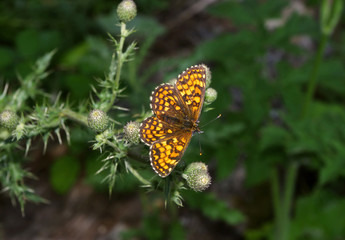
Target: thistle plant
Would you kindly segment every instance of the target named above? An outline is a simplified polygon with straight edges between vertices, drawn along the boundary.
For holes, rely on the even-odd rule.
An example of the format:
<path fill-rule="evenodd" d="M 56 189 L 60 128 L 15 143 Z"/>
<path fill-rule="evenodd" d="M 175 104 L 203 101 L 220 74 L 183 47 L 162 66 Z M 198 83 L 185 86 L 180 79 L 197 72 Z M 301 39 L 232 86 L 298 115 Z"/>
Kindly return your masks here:
<path fill-rule="evenodd" d="M 100 152 L 102 165 L 96 173 L 105 172 L 104 180 L 109 186 L 109 193 L 111 194 L 118 175 L 130 173 L 145 187 L 152 190 L 158 190 L 163 191 L 167 201 L 182 205 L 180 190 L 185 188 L 183 176 L 176 176 L 166 179 L 162 179 L 158 176 L 154 175 L 149 178 L 142 176 L 138 169 L 151 168 L 146 154 L 142 156 L 143 144 L 138 149 L 139 137 L 139 122 L 146 118 L 149 114 L 145 112 L 136 115 L 135 119 L 127 123 L 120 123 L 117 116 L 129 110 L 116 104 L 118 99 L 124 97 L 123 92 L 125 88 L 125 83 L 121 81 L 122 66 L 133 59 L 138 44 L 134 42 L 125 45 L 125 40 L 134 33 L 134 29 L 128 29 L 126 24 L 135 17 L 137 10 L 133 0 L 123 0 L 117 8 L 120 32 L 119 36 L 109 36 L 114 48 L 108 72 L 104 78 L 96 78 L 97 86 L 92 86 L 92 93 L 90 99 L 76 106 L 71 104 L 68 99 L 62 99 L 61 94 L 54 95 L 46 92 L 40 88 L 42 81 L 49 79 L 51 73 L 48 69 L 50 63 L 57 51 L 53 50 L 37 60 L 31 73 L 25 76 L 19 76 L 20 87 L 14 91 L 9 91 L 10 85 L 4 84 L 0 100 L 0 179 L 3 189 L 10 197 L 14 204 L 18 202 L 24 215 L 24 206 L 27 201 L 36 202 L 45 202 L 45 200 L 34 193 L 32 189 L 24 183 L 26 178 L 34 178 L 33 174 L 23 169 L 23 163 L 32 148 L 33 139 L 40 136 L 43 141 L 43 154 L 46 150 L 50 139 L 56 137 L 60 144 L 65 141 L 70 144 L 70 123 L 77 124 L 91 129 L 93 134 L 92 149 Z M 27 103 L 29 99 L 36 103 L 33 107 Z M 24 151 L 16 151 L 24 145 Z M 210 82 L 210 73 L 208 68 L 208 82 Z"/>

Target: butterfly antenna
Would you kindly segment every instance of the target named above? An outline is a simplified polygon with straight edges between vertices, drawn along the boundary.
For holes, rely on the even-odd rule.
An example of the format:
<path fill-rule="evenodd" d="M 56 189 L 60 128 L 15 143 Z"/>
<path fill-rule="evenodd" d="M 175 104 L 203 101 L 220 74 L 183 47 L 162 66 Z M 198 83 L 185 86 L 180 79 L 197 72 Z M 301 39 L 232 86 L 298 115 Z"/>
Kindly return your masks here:
<path fill-rule="evenodd" d="M 200 157 L 202 155 L 202 151 L 200 139 L 200 134 L 198 134 L 199 147 L 200 153 L 199 151 Z"/>
<path fill-rule="evenodd" d="M 221 115 L 220 113 L 217 117 L 205 124 L 200 128 L 202 128 L 209 124 L 213 122 L 221 117 Z"/>

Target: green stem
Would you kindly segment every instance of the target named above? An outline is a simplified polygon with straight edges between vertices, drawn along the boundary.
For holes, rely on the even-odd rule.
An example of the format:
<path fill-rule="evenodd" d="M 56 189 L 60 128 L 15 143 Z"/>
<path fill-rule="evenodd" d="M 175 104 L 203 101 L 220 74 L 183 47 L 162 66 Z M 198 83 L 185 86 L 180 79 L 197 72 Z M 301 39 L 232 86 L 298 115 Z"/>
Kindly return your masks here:
<path fill-rule="evenodd" d="M 275 228 L 274 239 L 279 240 L 288 240 L 289 236 L 290 224 L 290 215 L 292 207 L 292 202 L 296 179 L 298 169 L 298 165 L 292 162 L 288 166 L 285 176 L 284 187 L 284 192 L 281 194 L 279 194 L 279 183 L 278 172 L 276 169 L 273 173 L 272 180 L 272 186 L 273 200 L 275 215 Z"/>
<path fill-rule="evenodd" d="M 115 101 L 117 96 L 117 92 L 119 88 L 119 85 L 122 67 L 124 60 L 125 60 L 123 54 L 123 48 L 125 40 L 125 39 L 128 35 L 128 34 L 125 23 L 121 22 L 121 35 L 119 43 L 116 47 L 116 59 L 117 57 L 116 66 L 116 72 L 114 84 L 112 89 L 112 93 L 111 98 L 108 105 L 107 106 L 104 110 L 106 112 L 110 110 L 113 105 L 113 104 Z M 113 64 L 110 65 L 113 66 Z"/>
<path fill-rule="evenodd" d="M 290 215 L 292 207 L 292 201 L 295 188 L 296 176 L 297 178 L 298 165 L 297 163 L 291 162 L 288 166 L 285 182 L 285 193 L 283 197 L 283 200 L 282 225 L 285 226 L 285 231 L 283 236 L 285 236 L 286 237 L 282 239 L 288 239 L 288 235 L 290 226 Z"/>
<path fill-rule="evenodd" d="M 288 163 L 284 184 L 282 192 L 279 192 L 279 186 L 278 169 L 274 169 L 274 173 L 272 175 L 272 195 L 275 214 L 275 228 L 274 239 L 279 240 L 288 240 L 289 236 L 290 224 L 290 215 L 292 207 L 292 202 L 295 188 L 296 176 L 297 178 L 298 165 L 293 162 Z M 315 92 L 320 65 L 321 64 L 328 37 L 326 34 L 322 34 L 320 45 L 317 52 L 315 60 L 310 77 L 308 82 L 306 95 L 305 95 L 303 107 L 301 115 L 301 120 L 305 119 L 308 113 Z"/>
<path fill-rule="evenodd" d="M 277 169 L 273 169 L 272 171 L 271 178 L 271 186 L 273 202 L 274 211 L 274 215 L 276 223 L 274 235 L 274 239 L 279 239 L 280 228 L 281 228 L 280 224 L 277 224 L 281 222 L 280 217 L 282 216 L 281 212 L 280 203 L 279 181 L 278 173 Z"/>
<path fill-rule="evenodd" d="M 319 72 L 319 67 L 322 61 L 323 54 L 325 49 L 328 37 L 327 35 L 323 34 L 322 34 L 320 46 L 319 46 L 314 64 L 312 70 L 308 83 L 307 88 L 307 92 L 305 96 L 304 103 L 301 116 L 302 116 L 302 120 L 307 115 L 315 90 L 317 79 Z"/>
<path fill-rule="evenodd" d="M 83 115 L 73 111 L 69 109 L 63 109 L 60 114 L 60 116 L 69 118 L 70 119 L 77 122 L 82 123 L 80 124 L 87 126 L 87 124 L 88 126 L 87 117 Z"/>
<path fill-rule="evenodd" d="M 115 145 L 115 144 L 108 140 L 106 140 L 106 144 L 113 148 L 118 152 L 122 152 L 121 151 L 118 147 L 118 146 Z"/>
<path fill-rule="evenodd" d="M 121 23 L 121 35 L 119 45 L 117 51 L 117 59 L 118 57 L 117 66 L 117 70 L 115 80 L 115 85 L 116 91 L 119 87 L 119 82 L 122 68 L 123 60 L 124 62 L 123 56 L 123 52 L 122 52 L 125 39 L 127 36 L 126 24 L 122 22 Z"/>

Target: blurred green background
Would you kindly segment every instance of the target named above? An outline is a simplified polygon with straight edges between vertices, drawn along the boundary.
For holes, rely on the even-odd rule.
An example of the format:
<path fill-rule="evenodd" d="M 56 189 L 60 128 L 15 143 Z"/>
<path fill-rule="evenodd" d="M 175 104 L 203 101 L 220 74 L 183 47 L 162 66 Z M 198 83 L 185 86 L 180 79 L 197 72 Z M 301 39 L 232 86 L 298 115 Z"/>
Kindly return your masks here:
<path fill-rule="evenodd" d="M 39 178 L 28 182 L 38 194 L 49 200 L 49 204 L 27 204 L 25 218 L 21 217 L 19 209 L 13 207 L 4 194 L 0 199 L 0 238 L 7 239 L 263 239 L 273 239 L 278 226 L 285 226 L 289 233 L 289 239 L 345 239 L 345 133 L 345 29 L 343 13 L 333 32 L 325 35 L 321 30 L 321 1 L 286 1 L 282 0 L 220 1 L 215 0 L 181 1 L 137 0 L 138 16 L 127 25 L 137 30 L 126 42 L 138 41 L 138 49 L 133 60 L 125 65 L 121 81 L 126 97 L 117 104 L 130 109 L 130 113 L 116 120 L 124 124 L 136 114 L 149 110 L 149 96 L 156 85 L 173 78 L 189 66 L 201 63 L 207 64 L 213 73 L 211 87 L 217 90 L 218 98 L 210 107 L 214 109 L 201 114 L 201 125 L 212 120 L 221 112 L 222 117 L 204 128 L 204 134 L 194 137 L 180 166 L 199 160 L 208 164 L 213 180 L 211 187 L 204 193 L 183 192 L 184 208 L 172 207 L 164 211 L 164 200 L 159 192 L 147 194 L 132 176 L 123 176 L 117 181 L 113 195 L 109 197 L 106 184 L 101 182 L 104 176 L 94 174 L 101 165 L 98 152 L 91 151 L 90 142 L 92 135 L 76 124 L 71 125 L 71 145 L 51 143 L 43 156 L 40 139 L 25 166 Z M 29 73 L 36 59 L 51 50 L 58 49 L 50 68 L 51 74 L 43 83 L 43 88 L 52 95 L 62 91 L 62 96 L 74 104 L 89 98 L 92 84 L 108 70 L 113 50 L 108 34 L 119 35 L 116 8 L 119 1 L 63 0 L 5 0 L 0 3 L 0 86 L 8 82 L 12 92 L 19 86 L 18 76 Z M 316 79 L 317 83 L 312 101 L 308 104 L 306 94 L 310 79 Z M 280 208 L 286 210 L 291 222 L 279 221 Z M 287 203 L 275 194 L 289 194 L 288 189 L 292 191 L 291 203 Z M 199 156 L 199 137 L 204 155 Z"/>

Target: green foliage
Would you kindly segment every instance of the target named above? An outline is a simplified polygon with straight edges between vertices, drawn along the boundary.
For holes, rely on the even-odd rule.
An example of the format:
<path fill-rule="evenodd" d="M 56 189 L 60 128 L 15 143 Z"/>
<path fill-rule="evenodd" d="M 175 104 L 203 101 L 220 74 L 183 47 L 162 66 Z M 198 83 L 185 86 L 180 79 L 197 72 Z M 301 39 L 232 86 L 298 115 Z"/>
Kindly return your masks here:
<path fill-rule="evenodd" d="M 213 220 L 221 220 L 229 224 L 229 225 L 242 223 L 245 219 L 245 217 L 239 210 L 229 208 L 224 201 L 218 200 L 214 194 L 206 193 L 201 195 L 190 191 L 184 194 L 187 204 L 192 208 L 201 209 L 202 213 L 206 216 Z"/>
<path fill-rule="evenodd" d="M 245 228 L 246 239 L 340 239 L 344 236 L 345 222 L 340 220 L 344 210 L 343 190 L 345 171 L 345 150 L 344 110 L 345 96 L 344 26 L 337 24 L 344 19 L 342 0 L 315 2 L 305 2 L 307 8 L 294 8 L 291 1 L 276 0 L 220 1 L 207 8 L 204 14 L 225 22 L 219 27 L 228 29 L 210 36 L 196 45 L 191 54 L 173 58 L 153 60 L 150 53 L 158 38 L 168 30 L 158 20 L 143 14 L 168 9 L 171 5 L 166 1 L 141 1 L 137 3 L 139 15 L 128 24 L 118 22 L 115 4 L 108 2 L 97 5 L 91 1 L 76 1 L 72 4 L 62 1 L 51 2 L 48 7 L 28 0 L 26 11 L 13 5 L 14 11 L 7 11 L 8 3 L 0 3 L 2 31 L 0 37 L 7 45 L 0 46 L 0 69 L 1 75 L 0 112 L 7 108 L 17 113 L 19 120 L 14 129 L 0 128 L 0 179 L 3 191 L 9 195 L 14 204 L 18 202 L 23 213 L 26 202 L 44 202 L 27 184 L 26 180 L 35 177 L 24 167 L 36 139 L 43 139 L 43 153 L 47 150 L 48 142 L 55 138 L 60 143 L 70 143 L 70 155 L 55 160 L 51 167 L 50 178 L 54 191 L 65 194 L 82 175 L 84 169 L 86 182 L 101 191 L 116 192 L 136 191 L 140 187 L 151 193 L 158 192 L 164 197 L 165 208 L 185 205 L 201 212 L 209 219 L 222 221 L 229 225 L 241 224 L 252 220 L 238 209 L 231 208 L 212 193 L 195 193 L 185 189 L 186 181 L 181 177 L 186 164 L 197 161 L 210 161 L 210 172 L 215 184 L 228 179 L 236 167 L 244 168 L 244 186 L 254 188 L 260 184 L 271 183 L 266 195 L 272 198 L 274 218 L 258 226 Z M 208 124 L 200 138 L 203 149 L 203 157 L 196 156 L 200 146 L 192 141 L 182 161 L 168 178 L 162 179 L 154 175 L 147 159 L 147 149 L 140 145 L 135 131 L 130 141 L 122 127 L 129 121 L 140 122 L 148 116 L 149 94 L 157 83 L 147 83 L 153 74 L 170 71 L 163 78 L 168 82 L 187 66 L 205 62 L 212 68 L 212 88 L 217 90 L 217 100 L 203 110 L 201 122 L 208 122 L 221 112 L 222 116 L 215 124 Z M 159 211 L 144 215 L 142 225 L 125 233 L 123 238 L 144 237 L 151 239 L 184 239 L 186 231 L 178 221 L 162 222 Z M 109 115 L 109 128 L 93 133 L 87 129 L 87 116 L 91 109 L 100 109 Z M 302 174 L 302 170 L 316 174 L 316 180 L 312 183 Z M 16 17 L 10 23 L 21 27 L 2 26 L 6 18 L 11 19 L 11 14 Z M 273 20 L 280 23 L 274 28 L 268 24 Z M 23 25 L 31 15 L 35 15 L 34 20 Z M 301 190 L 306 181 L 308 186 Z"/>
<path fill-rule="evenodd" d="M 24 182 L 24 178 L 34 178 L 34 176 L 29 172 L 23 169 L 21 164 L 19 160 L 20 156 L 10 154 L 9 150 L 8 148 L 6 152 L 3 147 L 1 148 L 0 161 L 0 180 L 2 184 L 4 192 L 7 192 L 11 199 L 14 205 L 18 200 L 23 216 L 24 214 L 24 206 L 27 201 L 30 201 L 36 203 L 44 203 L 47 201 L 34 193 L 33 189 L 27 186 Z"/>
<path fill-rule="evenodd" d="M 61 194 L 63 194 L 70 190 L 70 189 L 74 184 L 75 183 L 80 172 L 80 164 L 77 159 L 74 158 L 69 156 L 67 156 L 57 159 L 51 167 L 50 176 L 50 182 L 52 186 L 55 191 Z"/>
<path fill-rule="evenodd" d="M 287 1 L 271 1 L 261 4 L 257 1 L 224 1 L 210 8 L 209 12 L 215 16 L 230 19 L 234 26 L 234 32 L 221 34 L 215 38 L 200 44 L 190 58 L 181 60 L 181 64 L 191 61 L 210 61 L 214 64 L 213 73 L 213 88 L 218 89 L 218 98 L 213 107 L 222 113 L 222 127 L 210 126 L 206 131 L 208 148 L 204 154 L 217 157 L 217 175 L 219 179 L 224 178 L 244 159 L 247 186 L 254 186 L 265 181 L 270 181 L 272 185 L 277 186 L 277 193 L 272 196 L 276 201 L 274 208 L 276 212 L 274 225 L 267 224 L 258 232 L 257 239 L 269 237 L 276 239 L 287 239 L 289 228 L 289 216 L 291 209 L 297 170 L 302 166 L 318 173 L 318 185 L 325 187 L 343 178 L 344 155 L 340 146 L 344 146 L 343 129 L 344 77 L 344 64 L 339 62 L 345 60 L 335 52 L 322 62 L 326 39 L 320 35 L 318 23 L 307 14 L 291 14 L 283 20 L 281 26 L 271 30 L 267 27 L 267 21 L 273 18 L 282 20 L 283 9 L 290 7 Z M 302 34 L 317 42 L 321 41 L 315 58 L 310 51 L 290 40 Z M 272 177 L 272 172 L 279 171 L 283 175 L 279 178 Z M 307 56 L 305 60 L 298 64 L 291 60 L 301 58 Z M 231 133 L 230 128 L 240 126 L 237 131 Z M 341 4 L 335 1 L 333 7 L 338 8 Z M 256 239 L 252 230 L 250 239 Z M 337 42 L 330 42 L 329 45 L 336 46 Z M 233 96 L 228 93 L 236 93 L 239 97 Z M 333 4 L 330 0 L 323 3 Z M 303 91 L 307 85 L 307 94 Z M 205 209 L 206 204 L 198 208 Z M 314 96 L 319 101 L 312 101 Z"/>
<path fill-rule="evenodd" d="M 326 190 L 317 190 L 309 196 L 301 197 L 297 202 L 295 218 L 291 227 L 291 239 L 309 239 L 313 240 L 322 239 L 342 239 L 345 234 L 344 221 L 342 221 L 342 214 L 345 210 L 345 201 L 342 197 L 338 196 L 331 192 Z"/>
<path fill-rule="evenodd" d="M 147 239 L 157 240 L 162 239 L 169 239 L 174 240 L 185 239 L 185 231 L 181 225 L 180 221 L 169 221 L 171 222 L 160 221 L 159 216 L 157 212 L 152 212 L 146 215 L 144 219 L 141 226 L 137 229 L 133 230 L 123 231 L 121 235 L 123 239 L 133 239 L 134 237 L 138 237 L 143 236 Z"/>

